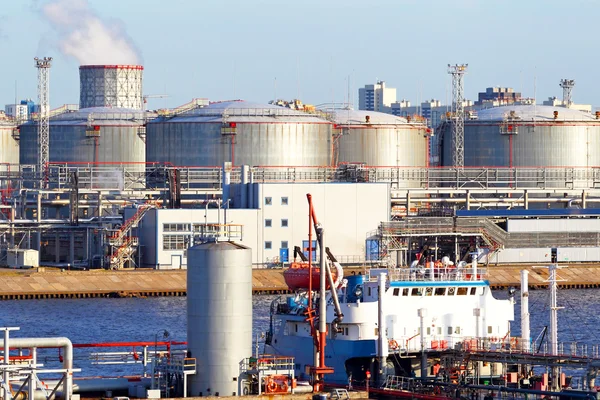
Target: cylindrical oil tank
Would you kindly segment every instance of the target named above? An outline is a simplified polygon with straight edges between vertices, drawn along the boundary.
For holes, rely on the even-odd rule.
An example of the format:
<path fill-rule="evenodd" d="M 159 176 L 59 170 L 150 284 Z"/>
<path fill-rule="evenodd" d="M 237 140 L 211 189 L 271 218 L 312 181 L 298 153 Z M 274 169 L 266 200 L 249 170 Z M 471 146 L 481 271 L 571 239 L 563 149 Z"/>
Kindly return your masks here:
<path fill-rule="evenodd" d="M 429 158 L 429 131 L 424 121 L 410 121 L 406 118 L 378 112 L 349 110 L 337 110 L 331 113 L 335 124 L 333 129 L 334 153 L 338 163 L 361 163 L 371 166 L 427 167 Z"/>
<path fill-rule="evenodd" d="M 587 167 L 600 165 L 600 122 L 595 115 L 577 110 L 563 107 L 532 105 L 516 105 L 490 108 L 473 113 L 464 122 L 464 166 L 474 167 Z M 452 166 L 453 143 L 452 138 L 452 124 L 446 124 L 442 133 L 441 142 L 442 166 Z"/>
<path fill-rule="evenodd" d="M 105 107 L 110 107 L 136 109 L 140 110 L 143 109 L 143 95 L 142 88 L 143 66 L 137 65 L 82 65 L 80 68 L 80 108 Z"/>
<path fill-rule="evenodd" d="M 19 164 L 19 147 L 18 132 L 16 129 L 16 124 L 10 119 L 0 117 L 0 170 L 5 170 L 8 164 Z"/>
<path fill-rule="evenodd" d="M 324 166 L 330 164 L 331 142 L 331 123 L 314 115 L 282 107 L 241 101 L 215 103 L 172 117 L 162 117 L 147 123 L 147 162 L 168 162 L 178 166 L 220 166 L 225 162 L 231 162 L 235 165 L 266 166 Z"/>
<path fill-rule="evenodd" d="M 142 110 L 95 107 L 61 114 L 50 119 L 49 156 L 50 163 L 71 163 L 75 165 L 86 163 L 97 163 L 97 166 L 107 169 L 112 166 L 118 169 L 126 168 L 130 172 L 145 173 L 145 143 L 144 114 Z M 36 120 L 20 126 L 20 164 L 25 165 L 37 165 L 38 155 L 38 126 Z M 129 180 L 135 180 L 141 178 L 127 174 L 124 184 L 130 184 Z M 109 176 L 105 179 L 122 179 L 119 177 Z"/>
<path fill-rule="evenodd" d="M 196 245 L 188 250 L 187 285 L 187 339 L 190 356 L 196 358 L 197 372 L 190 377 L 190 396 L 234 396 L 239 395 L 240 362 L 252 355 L 252 262 L 251 249 L 236 243 L 224 241 L 215 241 Z"/>

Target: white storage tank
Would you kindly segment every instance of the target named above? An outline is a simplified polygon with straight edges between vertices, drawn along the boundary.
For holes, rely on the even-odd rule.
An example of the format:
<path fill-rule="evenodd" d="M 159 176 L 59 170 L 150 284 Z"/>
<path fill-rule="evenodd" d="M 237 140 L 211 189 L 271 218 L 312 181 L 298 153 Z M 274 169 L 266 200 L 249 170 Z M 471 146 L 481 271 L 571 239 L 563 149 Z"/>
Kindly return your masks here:
<path fill-rule="evenodd" d="M 241 361 L 252 355 L 252 260 L 251 249 L 236 243 L 224 241 L 215 241 L 201 244 L 188 249 L 187 284 L 187 321 L 188 325 L 187 338 L 190 356 L 196 358 L 197 373 L 190 378 L 190 396 L 238 396 L 239 366 Z"/>

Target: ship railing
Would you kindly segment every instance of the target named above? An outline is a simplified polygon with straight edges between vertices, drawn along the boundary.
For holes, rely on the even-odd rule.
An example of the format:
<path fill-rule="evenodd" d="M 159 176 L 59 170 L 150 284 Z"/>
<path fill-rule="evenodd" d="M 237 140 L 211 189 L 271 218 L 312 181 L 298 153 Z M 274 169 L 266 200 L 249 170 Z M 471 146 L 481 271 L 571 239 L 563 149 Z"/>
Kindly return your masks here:
<path fill-rule="evenodd" d="M 410 390 L 414 388 L 415 384 L 415 379 L 410 377 L 400 376 L 396 376 L 388 375 L 382 387 L 388 390 Z"/>
<path fill-rule="evenodd" d="M 267 355 L 263 355 L 257 358 L 255 357 L 248 357 L 241 361 L 240 366 L 240 371 L 244 372 L 247 371 L 285 371 L 294 370 L 295 366 L 295 358 L 291 357 Z"/>
<path fill-rule="evenodd" d="M 369 269 L 368 281 L 377 281 L 378 275 L 382 272 L 387 272 L 388 278 L 392 282 L 398 281 L 405 282 L 419 282 L 436 281 L 451 282 L 484 281 L 488 279 L 488 273 L 487 268 L 477 268 L 476 274 L 473 274 L 472 267 L 468 266 L 463 268 L 433 268 L 433 274 L 431 268 L 420 267 L 416 268 L 392 268 L 384 270 L 375 268 Z"/>
<path fill-rule="evenodd" d="M 456 335 L 448 336 L 439 335 L 426 338 L 424 348 L 429 351 L 456 350 L 470 352 L 508 352 L 541 356 L 558 356 L 566 358 L 600 360 L 600 344 L 592 344 L 580 342 L 561 342 L 557 344 L 558 350 L 557 354 L 552 354 L 550 346 L 547 342 L 524 341 L 519 337 L 512 336 L 468 337 Z M 388 341 L 390 352 L 417 352 L 421 350 L 421 339 L 419 334 L 412 336 L 401 336 Z"/>

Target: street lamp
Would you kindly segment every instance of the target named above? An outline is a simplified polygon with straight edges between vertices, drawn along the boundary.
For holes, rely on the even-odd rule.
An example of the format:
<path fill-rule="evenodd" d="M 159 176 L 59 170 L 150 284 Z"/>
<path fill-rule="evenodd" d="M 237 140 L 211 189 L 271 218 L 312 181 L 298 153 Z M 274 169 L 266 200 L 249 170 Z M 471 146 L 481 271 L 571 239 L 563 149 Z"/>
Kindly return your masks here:
<path fill-rule="evenodd" d="M 157 352 L 157 348 L 158 338 L 159 334 L 162 334 L 162 338 L 166 339 L 170 335 L 168 331 L 164 329 L 160 329 L 162 330 L 158 330 L 155 334 L 155 338 L 154 355 L 152 365 L 152 380 L 151 385 L 152 389 L 156 389 L 157 388 L 156 381 L 156 368 L 158 363 Z"/>
<path fill-rule="evenodd" d="M 162 338 L 165 339 L 169 337 L 170 335 L 168 331 L 164 329 L 161 329 L 155 333 L 155 340 L 154 353 L 154 357 L 156 360 L 157 353 L 157 349 L 158 335 L 161 334 L 162 334 Z"/>

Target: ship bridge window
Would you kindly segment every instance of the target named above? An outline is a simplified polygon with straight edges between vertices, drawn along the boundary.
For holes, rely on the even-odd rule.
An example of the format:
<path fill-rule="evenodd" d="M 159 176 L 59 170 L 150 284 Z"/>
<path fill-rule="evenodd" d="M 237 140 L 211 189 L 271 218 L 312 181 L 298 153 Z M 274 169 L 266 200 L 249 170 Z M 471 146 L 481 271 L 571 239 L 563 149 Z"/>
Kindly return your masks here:
<path fill-rule="evenodd" d="M 477 288 L 476 287 L 472 287 L 471 289 L 470 287 L 470 295 L 474 295 L 476 294 Z"/>
<path fill-rule="evenodd" d="M 446 288 L 436 288 L 435 291 L 435 296 L 444 296 L 446 291 Z"/>
<path fill-rule="evenodd" d="M 413 288 L 411 294 L 413 296 L 422 296 L 422 288 Z"/>
<path fill-rule="evenodd" d="M 409 290 L 408 288 L 404 288 L 402 294 L 402 296 L 409 296 Z"/>
<path fill-rule="evenodd" d="M 400 289 L 398 288 L 394 288 L 393 293 L 394 296 L 399 296 L 399 293 Z"/>
<path fill-rule="evenodd" d="M 457 290 L 457 295 L 467 295 L 468 293 L 468 289 L 470 288 L 464 287 L 459 287 Z"/>
<path fill-rule="evenodd" d="M 428 286 L 425 290 L 425 296 L 431 296 L 433 292 L 433 288 L 429 287 Z"/>

